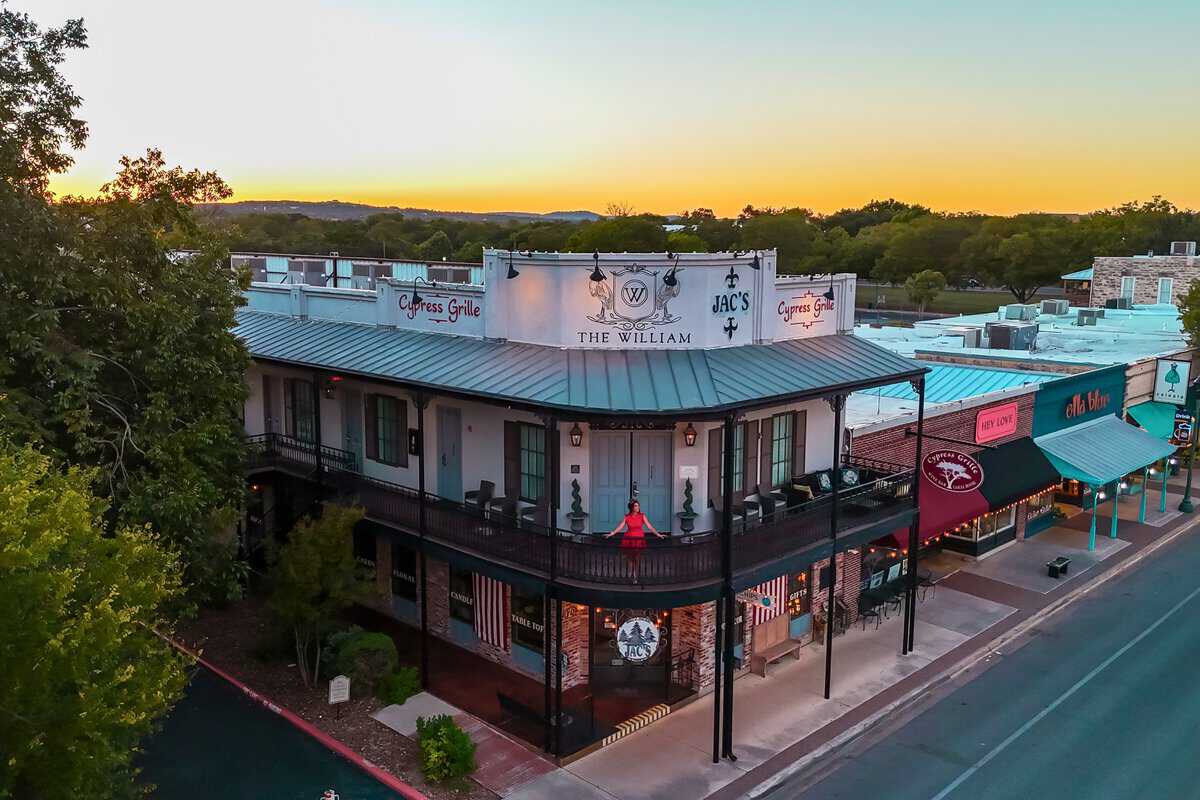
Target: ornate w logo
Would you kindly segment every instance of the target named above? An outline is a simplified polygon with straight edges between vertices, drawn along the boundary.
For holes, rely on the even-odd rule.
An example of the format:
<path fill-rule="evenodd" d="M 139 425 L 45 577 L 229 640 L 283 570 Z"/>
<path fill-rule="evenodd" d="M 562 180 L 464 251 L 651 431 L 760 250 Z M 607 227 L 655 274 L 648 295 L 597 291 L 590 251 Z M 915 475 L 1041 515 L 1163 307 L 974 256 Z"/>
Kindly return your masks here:
<path fill-rule="evenodd" d="M 622 297 L 627 304 L 632 307 L 637 307 L 641 305 L 646 301 L 648 294 L 648 287 L 640 281 L 627 281 L 621 288 Z"/>

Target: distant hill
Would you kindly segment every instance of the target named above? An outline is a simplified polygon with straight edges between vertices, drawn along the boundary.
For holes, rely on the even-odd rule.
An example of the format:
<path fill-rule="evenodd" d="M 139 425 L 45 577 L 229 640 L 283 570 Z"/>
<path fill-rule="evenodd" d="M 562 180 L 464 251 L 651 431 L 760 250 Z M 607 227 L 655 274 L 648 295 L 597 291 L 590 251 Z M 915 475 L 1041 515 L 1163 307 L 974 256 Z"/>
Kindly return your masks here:
<path fill-rule="evenodd" d="M 583 221 L 594 221 L 604 218 L 599 214 L 584 210 L 541 213 L 504 211 L 492 212 L 441 211 L 428 209 L 372 206 L 367 204 L 332 201 L 311 202 L 307 201 L 248 201 L 202 204 L 201 209 L 222 216 L 238 216 L 257 213 L 296 214 L 315 219 L 332 220 L 357 220 L 381 213 L 398 213 L 413 219 L 431 219 L 440 218 L 480 222 L 525 222 L 541 220 L 574 222 Z"/>

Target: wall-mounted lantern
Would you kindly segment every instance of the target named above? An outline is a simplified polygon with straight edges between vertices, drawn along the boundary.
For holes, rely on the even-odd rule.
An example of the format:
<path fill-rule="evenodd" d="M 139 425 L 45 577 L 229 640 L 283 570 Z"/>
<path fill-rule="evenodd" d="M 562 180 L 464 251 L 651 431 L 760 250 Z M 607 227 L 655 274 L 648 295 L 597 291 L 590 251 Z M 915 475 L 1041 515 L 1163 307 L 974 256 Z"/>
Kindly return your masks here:
<path fill-rule="evenodd" d="M 570 442 L 573 447 L 580 447 L 582 443 L 583 433 L 578 423 L 575 423 L 569 432 Z"/>
<path fill-rule="evenodd" d="M 691 447 L 696 444 L 697 436 L 697 431 L 690 421 L 684 431 L 684 437 L 686 446 Z"/>
<path fill-rule="evenodd" d="M 342 377 L 339 375 L 335 375 L 327 378 L 324 384 L 324 396 L 328 399 L 333 399 L 335 396 L 337 385 L 342 381 Z"/>

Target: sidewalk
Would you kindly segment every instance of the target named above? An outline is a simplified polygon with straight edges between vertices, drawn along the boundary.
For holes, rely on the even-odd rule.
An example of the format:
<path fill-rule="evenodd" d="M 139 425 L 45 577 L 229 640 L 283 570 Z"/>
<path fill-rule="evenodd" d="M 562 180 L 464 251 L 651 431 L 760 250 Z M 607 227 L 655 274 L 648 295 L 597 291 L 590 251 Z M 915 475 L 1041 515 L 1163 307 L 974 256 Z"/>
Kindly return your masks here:
<path fill-rule="evenodd" d="M 988 643 L 1073 590 L 1103 576 L 1159 538 L 1194 519 L 1175 510 L 1181 497 L 1168 488 L 1167 513 L 1159 515 L 1157 491 L 1148 496 L 1146 523 L 1137 523 L 1139 497 L 1122 497 L 1119 504 L 1119 539 L 1109 539 L 1110 516 L 1097 514 L 1097 550 L 1086 550 L 1091 514 L 1079 514 L 1029 540 L 1015 542 L 978 561 L 942 554 L 928 564 L 944 577 L 917 608 L 916 653 L 900 657 L 901 620 L 895 613 L 878 628 L 859 625 L 834 641 L 832 700 L 823 700 L 824 651 L 818 644 L 805 647 L 801 659 L 773 665 L 766 679 L 748 675 L 735 682 L 734 748 L 739 761 L 711 763 L 713 701 L 708 695 L 623 740 L 514 790 L 505 796 L 531 799 L 552 796 L 527 790 L 571 777 L 595 791 L 583 797 L 642 798 L 701 798 L 731 800 L 959 664 Z M 1044 562 L 1060 554 L 1072 558 L 1070 575 L 1058 581 L 1047 576 Z"/>

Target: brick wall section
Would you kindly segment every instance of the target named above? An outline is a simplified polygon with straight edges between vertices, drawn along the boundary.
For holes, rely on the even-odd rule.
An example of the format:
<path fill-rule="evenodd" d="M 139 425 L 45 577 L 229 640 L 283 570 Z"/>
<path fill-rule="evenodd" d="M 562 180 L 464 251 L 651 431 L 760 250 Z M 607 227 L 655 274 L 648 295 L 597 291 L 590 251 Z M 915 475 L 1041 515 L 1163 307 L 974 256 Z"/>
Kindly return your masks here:
<path fill-rule="evenodd" d="M 1090 305 L 1103 308 L 1106 300 L 1120 296 L 1121 280 L 1122 276 L 1135 276 L 1136 280 L 1133 300 L 1134 304 L 1152 304 L 1157 302 L 1158 278 L 1165 277 L 1173 279 L 1172 302 L 1178 303 L 1179 298 L 1186 293 L 1192 281 L 1200 277 L 1200 257 L 1168 256 L 1157 256 L 1153 258 L 1113 257 L 1095 257 L 1093 264 Z"/>
<path fill-rule="evenodd" d="M 589 629 L 588 616 L 591 608 L 564 601 L 562 617 L 562 650 L 568 660 L 568 666 L 563 678 L 563 688 L 567 689 L 588 682 L 590 650 L 588 633 Z M 557 665 L 553 670 L 557 680 Z"/>
<path fill-rule="evenodd" d="M 837 555 L 837 571 L 834 592 L 835 598 L 840 598 L 853 614 L 857 612 L 858 600 L 861 590 L 861 578 L 862 556 L 861 552 L 848 551 Z M 828 587 L 817 590 L 812 598 L 812 613 L 824 613 L 828 597 Z M 829 564 L 829 560 L 825 559 L 813 565 L 809 580 L 811 586 L 819 586 L 820 571 Z"/>
<path fill-rule="evenodd" d="M 997 445 L 1031 435 L 1031 428 L 1035 394 L 1029 393 L 987 405 L 930 416 L 927 409 L 924 431 L 929 434 L 973 443 L 975 436 L 976 418 L 981 411 L 1013 402 L 1018 403 L 1018 421 L 1016 433 L 987 443 L 991 445 Z M 852 438 L 852 454 L 860 456 L 878 459 L 911 467 L 915 461 L 916 436 L 905 436 L 905 430 L 910 427 L 915 430 L 916 421 L 883 430 L 868 433 Z M 931 448 L 952 447 L 968 453 L 978 452 L 983 446 L 953 445 L 928 438 L 923 445 L 925 452 L 929 452 Z"/>
<path fill-rule="evenodd" d="M 1063 282 L 1064 296 L 1071 307 L 1087 307 L 1091 304 L 1090 295 L 1090 281 L 1081 281 L 1067 280 Z"/>
<path fill-rule="evenodd" d="M 703 694 L 713 689 L 714 659 L 714 649 L 716 637 L 715 614 L 715 603 L 710 603 L 675 608 L 672 613 L 672 620 L 674 628 L 672 644 L 672 655 L 677 656 L 689 649 L 695 649 L 695 669 L 696 691 Z"/>
<path fill-rule="evenodd" d="M 429 608 L 427 614 L 427 622 L 430 632 L 449 640 L 449 567 L 447 563 L 433 559 L 425 559 L 428 572 L 426 587 L 429 597 Z M 420 605 L 424 600 L 420 593 L 420 559 L 418 559 L 417 569 L 418 593 L 418 614 L 420 611 Z"/>

